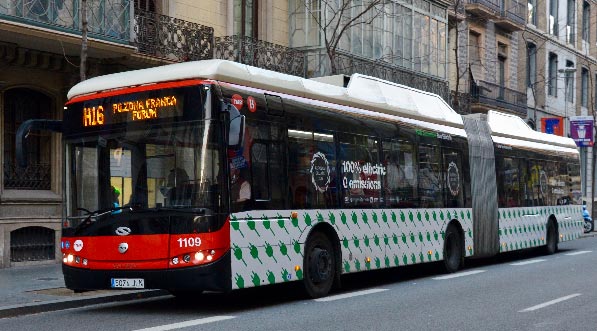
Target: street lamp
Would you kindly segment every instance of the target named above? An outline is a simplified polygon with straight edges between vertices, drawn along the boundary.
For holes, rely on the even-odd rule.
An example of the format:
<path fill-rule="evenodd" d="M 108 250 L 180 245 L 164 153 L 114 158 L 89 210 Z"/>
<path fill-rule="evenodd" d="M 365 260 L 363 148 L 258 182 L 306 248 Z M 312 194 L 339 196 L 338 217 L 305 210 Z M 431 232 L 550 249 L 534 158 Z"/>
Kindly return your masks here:
<path fill-rule="evenodd" d="M 565 82 L 565 90 L 564 94 L 565 98 L 565 107 L 564 128 L 564 136 L 567 137 L 570 135 L 568 121 L 567 108 L 568 100 L 568 89 L 569 79 L 568 74 L 574 74 L 577 70 L 573 67 L 566 67 L 562 69 L 558 69 L 558 72 L 564 74 Z M 573 97 L 572 95 L 572 99 L 573 101 Z"/>

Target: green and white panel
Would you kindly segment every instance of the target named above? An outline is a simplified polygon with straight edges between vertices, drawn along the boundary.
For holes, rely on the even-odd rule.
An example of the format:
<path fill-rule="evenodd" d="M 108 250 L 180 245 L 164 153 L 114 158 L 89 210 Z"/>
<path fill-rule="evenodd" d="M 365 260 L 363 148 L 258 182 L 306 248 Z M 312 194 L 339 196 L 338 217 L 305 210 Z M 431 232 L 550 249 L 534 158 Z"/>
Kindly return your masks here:
<path fill-rule="evenodd" d="M 560 238 L 560 242 L 576 239 L 581 235 L 583 230 L 581 206 L 572 205 L 566 206 L 528 207 L 510 208 L 500 208 L 498 212 L 499 218 L 500 252 L 504 252 L 534 247 L 546 245 L 547 223 L 550 215 L 554 215 L 558 223 Z"/>
<path fill-rule="evenodd" d="M 472 221 L 470 209 L 346 209 L 344 210 L 298 210 L 298 218 L 290 218 L 291 211 L 269 211 L 236 213 L 231 216 L 232 282 L 233 289 L 251 287 L 302 279 L 303 257 L 304 245 L 311 228 L 318 223 L 325 222 L 334 227 L 339 238 L 342 254 L 342 272 L 347 273 L 442 260 L 443 258 L 443 240 L 448 221 L 455 219 L 460 223 L 465 233 L 466 256 L 473 255 Z M 295 272 L 295 266 L 300 266 L 299 270 Z"/>

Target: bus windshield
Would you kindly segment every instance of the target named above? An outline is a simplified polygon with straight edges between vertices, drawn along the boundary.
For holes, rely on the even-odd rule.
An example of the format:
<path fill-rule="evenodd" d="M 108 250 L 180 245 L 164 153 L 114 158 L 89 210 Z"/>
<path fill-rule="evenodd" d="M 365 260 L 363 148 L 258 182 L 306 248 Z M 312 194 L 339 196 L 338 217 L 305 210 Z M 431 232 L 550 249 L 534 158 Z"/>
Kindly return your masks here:
<path fill-rule="evenodd" d="M 138 210 L 158 208 L 180 209 L 195 208 L 214 209 L 220 154 L 218 141 L 219 131 L 217 121 L 208 120 L 167 125 L 155 125 L 135 130 L 114 131 L 66 141 L 67 151 L 67 218 L 74 219 L 94 213 L 108 213 L 113 215 L 131 210 Z"/>

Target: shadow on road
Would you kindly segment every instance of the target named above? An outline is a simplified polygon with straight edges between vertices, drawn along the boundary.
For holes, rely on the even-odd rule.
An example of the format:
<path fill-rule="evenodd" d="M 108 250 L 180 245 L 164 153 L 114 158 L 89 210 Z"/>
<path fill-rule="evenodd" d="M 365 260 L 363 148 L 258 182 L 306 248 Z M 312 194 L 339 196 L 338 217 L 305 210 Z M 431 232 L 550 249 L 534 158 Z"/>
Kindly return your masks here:
<path fill-rule="evenodd" d="M 301 282 L 287 283 L 240 290 L 229 293 L 204 293 L 192 298 L 183 300 L 172 296 L 166 296 L 139 302 L 117 303 L 89 309 L 98 313 L 108 310 L 111 314 L 115 313 L 114 305 L 119 307 L 116 311 L 123 314 L 144 314 L 165 313 L 194 316 L 198 313 L 234 314 L 281 304 L 301 304 L 309 300 L 305 293 Z M 398 267 L 346 275 L 342 276 L 342 289 L 333 291 L 330 295 L 384 286 L 440 275 L 444 273 L 442 262 L 433 262 L 419 265 Z M 466 259 L 465 270 L 546 256 L 541 248 L 504 253 L 494 257 L 477 259 Z M 561 249 L 554 256 L 566 253 L 570 250 Z"/>

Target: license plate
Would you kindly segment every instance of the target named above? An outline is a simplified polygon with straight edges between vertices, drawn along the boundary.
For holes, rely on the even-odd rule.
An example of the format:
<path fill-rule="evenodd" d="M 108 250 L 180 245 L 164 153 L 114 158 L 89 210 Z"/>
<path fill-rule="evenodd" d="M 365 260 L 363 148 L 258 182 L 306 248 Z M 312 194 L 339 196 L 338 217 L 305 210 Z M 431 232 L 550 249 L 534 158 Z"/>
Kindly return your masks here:
<path fill-rule="evenodd" d="M 144 288 L 144 279 L 140 278 L 112 278 L 111 281 L 111 287 L 114 288 Z"/>

